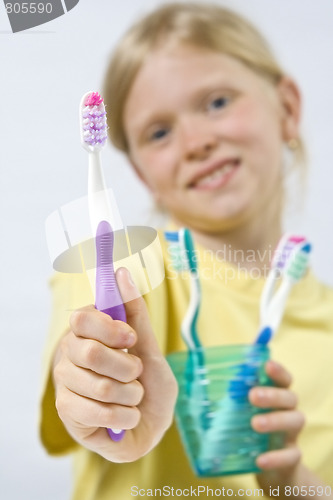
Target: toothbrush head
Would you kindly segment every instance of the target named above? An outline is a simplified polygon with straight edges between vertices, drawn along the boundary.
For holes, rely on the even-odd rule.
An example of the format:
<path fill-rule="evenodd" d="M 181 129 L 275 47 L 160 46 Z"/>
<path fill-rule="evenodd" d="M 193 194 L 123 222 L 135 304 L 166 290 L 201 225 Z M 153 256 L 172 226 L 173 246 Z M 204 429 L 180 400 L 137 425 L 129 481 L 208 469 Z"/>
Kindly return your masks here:
<path fill-rule="evenodd" d="M 188 228 L 182 228 L 178 231 L 166 231 L 164 234 L 166 241 L 169 242 L 169 252 L 172 263 L 174 269 L 179 272 L 184 271 L 189 271 L 195 273 L 197 272 L 197 265 L 194 246 L 191 234 Z"/>
<path fill-rule="evenodd" d="M 301 280 L 305 274 L 308 268 L 311 250 L 313 249 L 310 243 L 304 242 L 304 244 L 299 244 L 293 251 L 290 256 L 290 259 L 286 266 L 285 273 L 291 282 L 295 283 Z"/>
<path fill-rule="evenodd" d="M 182 249 L 180 245 L 179 232 L 177 231 L 165 231 L 164 234 L 165 239 L 168 243 L 168 251 L 171 261 L 173 269 L 178 272 L 185 270 L 184 262 L 182 255 Z"/>
<path fill-rule="evenodd" d="M 299 245 L 306 240 L 306 237 L 294 235 L 286 233 L 281 239 L 276 249 L 275 249 L 271 264 L 271 268 L 274 269 L 279 276 L 282 274 L 289 260 L 289 258 L 295 247 Z"/>
<path fill-rule="evenodd" d="M 88 92 L 82 97 L 80 105 L 80 124 L 81 142 L 84 148 L 89 152 L 96 152 L 101 150 L 105 144 L 107 139 L 107 127 L 105 106 L 102 98 L 98 92 Z"/>
<path fill-rule="evenodd" d="M 189 229 L 185 228 L 181 230 L 181 235 L 182 237 L 184 250 L 186 254 L 187 262 L 187 267 L 189 268 L 190 272 L 195 273 L 197 272 L 197 265 L 195 252 L 193 240 L 190 232 Z"/>

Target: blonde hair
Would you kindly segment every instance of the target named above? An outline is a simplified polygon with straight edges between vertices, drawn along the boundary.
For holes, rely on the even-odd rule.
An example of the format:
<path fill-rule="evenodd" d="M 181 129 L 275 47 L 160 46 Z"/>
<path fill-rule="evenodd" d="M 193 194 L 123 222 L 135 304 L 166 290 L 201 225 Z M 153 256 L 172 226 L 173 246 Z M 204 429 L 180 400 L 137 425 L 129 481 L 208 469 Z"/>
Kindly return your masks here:
<path fill-rule="evenodd" d="M 256 73 L 275 85 L 280 81 L 284 73 L 266 41 L 254 26 L 240 15 L 223 7 L 213 4 L 191 3 L 170 3 L 163 5 L 144 17 L 133 25 L 124 36 L 116 48 L 114 52 L 105 76 L 104 97 L 108 112 L 109 135 L 112 142 L 118 149 L 128 153 L 128 145 L 123 124 L 123 110 L 128 95 L 135 78 L 145 60 L 146 56 L 160 45 L 167 42 L 184 43 L 226 54 L 240 61 Z M 303 144 L 300 139 L 297 154 L 301 160 L 305 157 Z"/>

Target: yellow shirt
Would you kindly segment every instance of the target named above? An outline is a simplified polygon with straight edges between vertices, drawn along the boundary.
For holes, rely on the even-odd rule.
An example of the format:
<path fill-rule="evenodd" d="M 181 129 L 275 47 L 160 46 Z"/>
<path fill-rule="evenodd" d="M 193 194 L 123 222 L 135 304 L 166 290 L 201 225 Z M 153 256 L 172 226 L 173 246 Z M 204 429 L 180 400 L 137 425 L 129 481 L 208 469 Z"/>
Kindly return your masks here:
<path fill-rule="evenodd" d="M 50 333 L 45 352 L 40 426 L 42 442 L 50 454 L 74 453 L 74 481 L 73 500 L 99 500 L 143 498 L 154 496 L 178 496 L 182 489 L 183 495 L 207 497 L 198 487 L 218 490 L 223 488 L 232 490 L 234 496 L 244 496 L 243 490 L 250 490 L 253 497 L 258 497 L 255 475 L 249 474 L 207 479 L 195 477 L 184 451 L 175 424 L 170 428 L 159 445 L 146 456 L 134 463 L 114 464 L 77 445 L 67 433 L 57 414 L 54 404 L 54 391 L 50 374 L 50 367 L 55 347 L 68 325 L 70 311 L 94 301 L 85 275 L 56 274 L 51 281 L 54 302 Z M 303 453 L 303 463 L 329 485 L 333 486 L 333 290 L 318 282 L 311 272 L 294 287 L 289 298 L 282 325 L 271 343 L 272 358 L 282 363 L 293 376 L 293 389 L 298 395 L 300 410 L 306 415 L 306 424 L 299 437 L 299 444 Z M 258 306 L 264 280 L 231 266 L 204 249 L 199 248 L 199 269 L 202 292 L 202 299 L 198 329 L 203 345 L 251 343 L 256 336 L 259 318 Z M 166 260 L 166 278 L 160 286 L 145 296 L 151 319 L 160 347 L 165 354 L 177 350 L 184 350 L 185 346 L 179 333 L 181 321 L 188 303 L 189 291 L 189 280 L 185 278 L 186 274 L 177 275 Z M 252 497 L 248 491 L 246 497 Z"/>

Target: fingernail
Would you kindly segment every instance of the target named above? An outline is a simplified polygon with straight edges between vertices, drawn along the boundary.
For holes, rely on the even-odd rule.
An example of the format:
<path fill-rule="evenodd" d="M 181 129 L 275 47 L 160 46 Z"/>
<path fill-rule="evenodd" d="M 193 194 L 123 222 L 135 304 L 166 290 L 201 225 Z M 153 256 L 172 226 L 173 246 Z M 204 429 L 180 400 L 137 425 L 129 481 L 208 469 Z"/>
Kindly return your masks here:
<path fill-rule="evenodd" d="M 280 367 L 280 364 L 273 360 L 269 360 L 269 362 L 270 366 L 271 366 L 275 369 Z"/>
<path fill-rule="evenodd" d="M 127 335 L 128 335 L 127 339 L 127 343 L 129 346 L 133 346 L 132 345 L 135 339 L 135 335 L 133 331 L 134 330 L 129 330 L 131 331 L 127 331 Z"/>
<path fill-rule="evenodd" d="M 119 330 L 119 334 L 121 335 L 122 341 L 123 342 L 127 345 L 129 346 L 132 345 L 135 339 L 135 334 L 132 328 L 126 323 L 122 323 Z"/>
<path fill-rule="evenodd" d="M 257 398 L 261 401 L 265 399 L 265 390 L 260 388 L 257 388 L 256 390 L 256 394 Z"/>
<path fill-rule="evenodd" d="M 135 287 L 135 284 L 132 278 L 131 274 L 128 269 L 126 269 L 128 281 L 131 286 Z"/>
<path fill-rule="evenodd" d="M 267 466 L 269 462 L 268 458 L 264 455 L 261 455 L 257 458 L 256 462 L 258 466 L 263 468 Z"/>
<path fill-rule="evenodd" d="M 257 416 L 256 418 L 256 422 L 259 427 L 264 428 L 267 426 L 267 418 L 264 416 Z"/>

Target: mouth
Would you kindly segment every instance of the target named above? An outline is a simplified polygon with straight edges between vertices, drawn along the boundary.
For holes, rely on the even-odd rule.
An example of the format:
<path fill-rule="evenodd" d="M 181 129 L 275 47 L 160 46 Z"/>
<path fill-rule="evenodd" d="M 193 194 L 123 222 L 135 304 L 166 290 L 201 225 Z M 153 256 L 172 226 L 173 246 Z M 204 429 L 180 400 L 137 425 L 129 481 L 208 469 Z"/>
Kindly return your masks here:
<path fill-rule="evenodd" d="M 226 185 L 233 176 L 235 172 L 240 165 L 240 161 L 237 157 L 236 159 L 228 159 L 220 161 L 210 165 L 197 174 L 194 178 L 189 184 L 189 188 L 200 189 L 215 189 Z"/>

